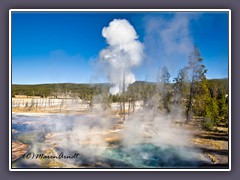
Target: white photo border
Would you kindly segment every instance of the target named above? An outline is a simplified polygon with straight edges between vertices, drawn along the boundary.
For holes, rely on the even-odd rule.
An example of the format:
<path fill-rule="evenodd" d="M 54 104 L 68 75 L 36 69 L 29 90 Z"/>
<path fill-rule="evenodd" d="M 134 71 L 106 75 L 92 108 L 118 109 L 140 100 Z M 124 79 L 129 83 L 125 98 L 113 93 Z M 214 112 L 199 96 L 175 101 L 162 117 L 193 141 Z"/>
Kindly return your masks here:
<path fill-rule="evenodd" d="M 232 135 L 231 128 L 231 10 L 229 9 L 10 9 L 9 12 L 9 171 L 231 171 L 231 133 Z M 228 143 L 228 158 L 229 162 L 228 169 L 219 168 L 219 169 L 215 168 L 201 169 L 194 168 L 188 169 L 176 169 L 172 168 L 170 169 L 166 168 L 156 169 L 133 169 L 135 168 L 127 169 L 119 169 L 115 168 L 111 169 L 99 169 L 91 168 L 93 169 L 79 168 L 50 168 L 48 169 L 44 168 L 34 169 L 36 168 L 31 169 L 27 168 L 21 169 L 12 168 L 12 129 L 11 131 L 12 123 L 12 35 L 12 12 L 228 12 L 228 45 L 229 43 L 228 50 L 228 71 L 229 93 L 229 125 L 228 134 L 229 138 Z"/>

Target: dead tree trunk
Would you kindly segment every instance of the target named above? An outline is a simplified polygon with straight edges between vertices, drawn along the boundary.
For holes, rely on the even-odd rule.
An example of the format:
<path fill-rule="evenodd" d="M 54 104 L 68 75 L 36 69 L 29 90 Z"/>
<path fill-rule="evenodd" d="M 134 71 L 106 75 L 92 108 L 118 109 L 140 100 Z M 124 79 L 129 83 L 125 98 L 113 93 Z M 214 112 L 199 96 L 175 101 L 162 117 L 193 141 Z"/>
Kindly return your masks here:
<path fill-rule="evenodd" d="M 129 99 L 128 106 L 128 116 L 130 114 L 131 104 L 131 99 Z"/>
<path fill-rule="evenodd" d="M 190 85 L 190 87 L 189 100 L 188 101 L 186 113 L 186 123 L 189 123 L 191 119 L 192 104 L 193 94 L 193 77 Z"/>

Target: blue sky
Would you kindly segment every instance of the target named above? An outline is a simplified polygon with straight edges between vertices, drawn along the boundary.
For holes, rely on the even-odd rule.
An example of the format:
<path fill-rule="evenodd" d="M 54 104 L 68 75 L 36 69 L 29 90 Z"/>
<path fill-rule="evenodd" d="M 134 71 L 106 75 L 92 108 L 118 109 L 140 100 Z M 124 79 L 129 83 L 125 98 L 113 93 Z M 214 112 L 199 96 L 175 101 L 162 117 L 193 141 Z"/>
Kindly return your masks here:
<path fill-rule="evenodd" d="M 161 39 L 156 37 L 161 31 L 157 29 L 152 30 L 153 33 L 149 33 L 149 22 L 162 22 L 157 28 L 165 27 L 165 31 L 176 16 L 176 13 L 129 13 L 101 12 L 97 13 L 69 12 L 13 12 L 12 17 L 12 83 L 17 84 L 64 83 L 62 82 L 81 83 L 91 83 L 99 81 L 107 82 L 106 76 L 100 80 L 94 78 L 94 63 L 97 59 L 100 51 L 108 46 L 105 39 L 102 36 L 102 29 L 107 26 L 114 19 L 127 19 L 136 31 L 140 41 L 145 47 L 145 54 L 142 65 L 134 70 L 137 80 L 145 80 L 154 81 L 155 74 L 148 72 L 154 72 L 158 68 L 166 64 L 170 68 L 170 73 L 172 78 L 176 77 L 178 70 L 188 62 L 187 54 L 171 51 L 171 55 L 162 53 L 164 43 L 155 42 L 152 45 L 152 40 L 161 41 Z M 190 39 L 192 43 L 197 45 L 201 53 L 208 71 L 207 78 L 224 78 L 228 76 L 228 14 L 223 12 L 207 13 L 196 13 L 187 14 L 179 13 L 180 21 L 186 24 L 182 27 L 185 29 L 186 39 Z M 179 41 L 179 36 L 173 40 Z M 176 65 L 172 69 L 172 63 Z M 185 16 L 185 19 L 180 16 Z M 173 26 L 168 28 L 174 28 Z"/>

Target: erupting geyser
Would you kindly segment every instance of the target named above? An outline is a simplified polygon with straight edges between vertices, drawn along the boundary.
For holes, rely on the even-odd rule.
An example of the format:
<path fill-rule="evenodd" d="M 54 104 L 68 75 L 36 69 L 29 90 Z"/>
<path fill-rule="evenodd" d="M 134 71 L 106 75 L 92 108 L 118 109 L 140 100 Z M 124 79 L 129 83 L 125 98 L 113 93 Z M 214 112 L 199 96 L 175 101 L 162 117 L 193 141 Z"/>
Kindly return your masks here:
<path fill-rule="evenodd" d="M 112 86 L 110 89 L 110 94 L 116 94 L 120 92 L 123 88 L 122 84 L 124 79 L 125 88 L 127 88 L 129 84 L 133 83 L 135 80 L 135 76 L 131 69 L 138 66 L 141 64 L 143 55 L 143 47 L 142 43 L 138 40 L 138 36 L 133 26 L 127 20 L 123 19 L 114 19 L 109 25 L 108 27 L 104 27 L 102 31 L 102 36 L 106 39 L 109 46 L 104 49 L 100 52 L 98 62 L 102 64 L 104 68 L 107 73 L 107 76 Z"/>

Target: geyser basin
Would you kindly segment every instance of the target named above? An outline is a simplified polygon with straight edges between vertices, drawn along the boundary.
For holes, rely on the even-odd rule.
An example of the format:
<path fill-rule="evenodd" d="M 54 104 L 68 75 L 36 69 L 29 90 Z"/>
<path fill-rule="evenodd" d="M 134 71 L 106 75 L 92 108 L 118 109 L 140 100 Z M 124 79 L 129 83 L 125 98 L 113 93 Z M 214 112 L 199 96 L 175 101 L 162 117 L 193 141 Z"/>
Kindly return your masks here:
<path fill-rule="evenodd" d="M 126 147 L 121 146 L 116 148 L 108 148 L 103 151 L 97 155 L 94 154 L 91 149 L 91 144 L 89 147 L 89 154 L 82 153 L 77 151 L 70 153 L 72 154 L 76 153 L 80 153 L 78 159 L 73 160 L 71 159 L 63 160 L 64 163 L 69 163 L 73 164 L 78 167 L 91 168 L 194 168 L 208 164 L 209 162 L 203 158 L 201 153 L 191 148 L 187 148 L 168 145 L 164 145 L 160 147 L 150 143 L 145 143 L 143 144 L 136 144 Z M 58 154 L 67 150 L 59 148 L 57 148 Z M 94 146 L 92 148 L 96 150 Z"/>
<path fill-rule="evenodd" d="M 113 143 L 106 142 L 103 138 L 105 134 L 114 131 L 122 132 L 122 129 L 111 129 L 117 123 L 116 119 L 98 117 L 91 115 L 77 115 L 55 114 L 13 114 L 12 121 L 12 128 L 19 132 L 13 135 L 13 141 L 20 141 L 29 144 L 31 148 L 30 148 L 29 152 L 37 154 L 38 153 L 43 153 L 46 155 L 58 155 L 62 153 L 69 155 L 76 153 L 80 155 L 74 159 L 36 159 L 33 162 L 23 158 L 19 158 L 13 165 L 19 168 L 32 168 L 36 167 L 41 168 L 51 168 L 54 162 L 54 167 L 89 168 L 195 168 L 209 162 L 204 158 L 202 153 L 191 147 L 180 146 L 178 145 L 162 143 L 163 144 L 155 144 L 147 141 L 138 143 L 129 143 L 127 144 L 120 141 Z"/>
<path fill-rule="evenodd" d="M 146 143 L 144 144 L 136 144 L 126 148 L 107 149 L 103 154 L 105 161 L 109 163 L 112 167 L 121 168 L 174 168 L 193 168 L 201 165 L 207 162 L 200 160 L 200 156 L 197 155 L 197 152 L 192 149 L 187 150 L 187 149 L 179 147 L 169 146 L 163 145 L 162 147 L 158 147 L 153 144 Z"/>

